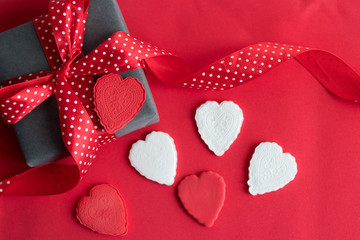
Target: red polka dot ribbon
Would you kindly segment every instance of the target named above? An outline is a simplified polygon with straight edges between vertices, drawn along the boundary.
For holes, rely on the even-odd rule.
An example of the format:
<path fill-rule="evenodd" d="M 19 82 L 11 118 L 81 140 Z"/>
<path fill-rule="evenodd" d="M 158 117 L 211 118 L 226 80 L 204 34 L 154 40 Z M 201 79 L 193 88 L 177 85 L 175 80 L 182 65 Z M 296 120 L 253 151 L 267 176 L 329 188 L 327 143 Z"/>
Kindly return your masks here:
<path fill-rule="evenodd" d="M 73 188 L 87 171 L 95 158 L 98 148 L 102 145 L 113 140 L 115 136 L 104 132 L 94 109 L 92 90 L 94 85 L 93 75 L 103 75 L 109 73 L 117 73 L 144 67 L 150 70 L 163 82 L 177 86 L 207 90 L 224 90 L 236 87 L 265 73 L 289 59 L 294 58 L 312 73 L 326 89 L 338 96 L 348 100 L 357 101 L 360 97 L 360 77 L 338 57 L 324 51 L 297 46 L 273 43 L 261 43 L 244 48 L 223 58 L 195 73 L 191 73 L 188 66 L 179 58 L 167 52 L 135 38 L 123 32 L 116 32 L 85 57 L 82 53 L 82 48 L 89 0 L 59 0 L 49 2 L 49 14 L 35 18 L 33 22 L 49 64 L 52 70 L 30 74 L 9 80 L 3 83 L 0 92 L 0 112 L 5 122 L 9 124 L 13 124 L 19 121 L 51 95 L 55 95 L 57 100 L 63 141 L 77 165 L 59 162 L 40 167 L 33 168 L 13 177 L 0 182 L 0 193 L 23 195 L 45 195 L 61 193 Z"/>
<path fill-rule="evenodd" d="M 148 68 L 162 81 L 169 84 L 195 89 L 220 91 L 233 88 L 252 80 L 269 71 L 290 59 L 294 59 L 304 66 L 328 91 L 337 96 L 344 99 L 357 102 L 360 98 L 360 76 L 342 60 L 336 56 L 326 51 L 310 48 L 292 45 L 266 42 L 249 46 L 233 53 L 217 61 L 195 73 L 191 73 L 187 65 L 179 58 L 171 55 L 161 56 L 154 58 L 148 58 L 145 60 Z"/>

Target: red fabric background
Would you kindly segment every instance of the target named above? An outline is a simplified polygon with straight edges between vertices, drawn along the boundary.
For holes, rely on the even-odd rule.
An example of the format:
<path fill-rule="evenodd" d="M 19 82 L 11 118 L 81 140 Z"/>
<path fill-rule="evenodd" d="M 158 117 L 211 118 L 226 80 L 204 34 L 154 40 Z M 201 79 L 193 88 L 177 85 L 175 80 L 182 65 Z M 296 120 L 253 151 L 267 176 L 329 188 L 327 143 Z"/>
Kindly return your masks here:
<path fill-rule="evenodd" d="M 344 101 L 331 95 L 296 61 L 290 60 L 263 76 L 243 86 L 224 92 L 205 92 L 172 87 L 162 84 L 149 75 L 149 81 L 161 118 L 159 123 L 128 135 L 102 148 L 94 165 L 76 188 L 67 193 L 55 196 L 35 197 L 1 196 L 0 201 L 0 239 L 108 239 L 116 237 L 103 236 L 88 230 L 76 221 L 75 212 L 77 201 L 97 183 L 110 183 L 118 187 L 126 202 L 129 215 L 129 233 L 124 239 L 336 239 L 356 239 L 360 234 L 360 193 L 357 189 L 360 181 L 360 120 L 360 105 Z M 163 1 L 158 0 L 130 1 L 118 0 L 132 35 L 136 37 L 159 46 L 183 58 L 194 71 L 234 51 L 251 44 L 264 41 L 279 42 L 325 49 L 341 57 L 360 74 L 360 34 L 357 30 L 360 26 L 359 1 L 316 0 L 312 1 L 295 0 L 273 3 L 263 0 L 220 1 L 210 0 Z M 212 170 L 222 175 L 227 185 L 225 204 L 213 228 L 205 228 L 192 219 L 182 208 L 176 196 L 176 186 L 183 177 L 204 170 Z M 297 158 L 298 173 L 294 181 L 279 191 L 261 196 L 251 196 L 247 190 L 248 165 L 255 146 L 263 141 L 275 141 Z M 163 186 L 145 179 L 132 168 L 127 158 L 132 142 L 144 137 L 152 130 L 166 131 L 174 138 L 178 152 L 178 166 L 175 184 L 171 187 Z M 245 120 L 239 137 L 223 157 L 217 157 L 210 151 L 199 137 L 194 120 L 195 108 L 206 100 L 233 100 L 243 109 Z M 0 0 L 0 32 L 9 29 L 47 11 L 47 0 Z M 22 164 L 18 146 L 11 128 L 0 123 L 0 176 L 5 177 L 17 171 Z"/>

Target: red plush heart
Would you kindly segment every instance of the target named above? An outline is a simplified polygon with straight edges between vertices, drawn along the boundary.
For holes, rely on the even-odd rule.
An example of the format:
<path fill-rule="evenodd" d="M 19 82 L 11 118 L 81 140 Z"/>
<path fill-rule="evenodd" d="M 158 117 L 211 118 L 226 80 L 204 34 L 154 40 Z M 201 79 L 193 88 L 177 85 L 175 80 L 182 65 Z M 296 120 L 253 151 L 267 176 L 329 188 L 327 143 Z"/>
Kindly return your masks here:
<path fill-rule="evenodd" d="M 117 189 L 112 186 L 108 184 L 102 184 L 94 187 L 90 192 L 90 196 L 85 196 L 81 198 L 78 204 L 76 211 L 77 217 L 81 224 L 96 232 L 104 234 L 116 236 L 125 235 L 127 232 L 127 219 L 126 208 L 123 200 L 120 194 Z"/>
<path fill-rule="evenodd" d="M 146 98 L 145 90 L 140 82 L 135 78 L 128 77 L 124 79 L 120 76 L 116 74 L 108 74 L 98 79 L 94 87 L 94 98 L 95 108 L 102 125 L 108 133 L 113 133 L 117 130 L 125 126 L 128 122 L 134 118 L 141 108 Z"/>
<path fill-rule="evenodd" d="M 208 227 L 212 226 L 217 218 L 220 211 L 223 205 L 225 197 L 225 183 L 223 179 L 219 174 L 210 171 L 206 172 L 202 172 L 198 178 L 196 175 L 190 175 L 184 178 L 178 186 L 178 195 L 184 207 L 188 212 L 191 215 L 199 222 L 203 224 Z"/>

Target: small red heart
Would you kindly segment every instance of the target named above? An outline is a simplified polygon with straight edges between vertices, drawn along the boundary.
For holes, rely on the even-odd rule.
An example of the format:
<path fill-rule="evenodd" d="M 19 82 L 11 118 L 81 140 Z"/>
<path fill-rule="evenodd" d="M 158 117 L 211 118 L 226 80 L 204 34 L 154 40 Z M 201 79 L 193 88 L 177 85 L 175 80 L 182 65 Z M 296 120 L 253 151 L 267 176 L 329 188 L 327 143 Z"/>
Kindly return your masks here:
<path fill-rule="evenodd" d="M 102 234 L 117 236 L 124 235 L 127 233 L 127 219 L 126 208 L 123 200 L 120 194 L 117 189 L 112 186 L 108 184 L 102 184 L 94 187 L 90 192 L 90 196 L 85 196 L 81 198 L 79 202 L 76 210 L 77 218 L 81 224 L 92 230 Z"/>
<path fill-rule="evenodd" d="M 146 93 L 141 83 L 135 78 L 128 77 L 124 79 L 120 76 L 116 74 L 107 74 L 98 79 L 94 87 L 94 102 L 96 111 L 100 119 L 102 125 L 108 133 L 113 133 L 117 130 L 125 126 L 128 122 L 132 120 L 140 110 L 146 98 Z"/>
<path fill-rule="evenodd" d="M 226 185 L 223 179 L 219 174 L 209 171 L 207 172 L 202 172 L 199 177 L 195 175 L 190 175 L 186 177 L 182 180 L 178 186 L 178 196 L 187 212 L 195 218 L 199 222 L 203 224 L 208 227 L 212 226 L 217 218 L 220 211 L 223 205 L 225 197 L 225 187 Z"/>

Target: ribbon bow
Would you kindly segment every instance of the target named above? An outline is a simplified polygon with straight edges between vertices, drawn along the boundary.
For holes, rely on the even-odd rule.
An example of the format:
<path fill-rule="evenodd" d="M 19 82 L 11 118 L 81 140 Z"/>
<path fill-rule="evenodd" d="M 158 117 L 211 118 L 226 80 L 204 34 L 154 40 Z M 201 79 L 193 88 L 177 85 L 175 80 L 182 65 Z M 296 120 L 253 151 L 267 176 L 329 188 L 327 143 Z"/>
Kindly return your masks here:
<path fill-rule="evenodd" d="M 166 83 L 172 85 L 207 90 L 224 90 L 233 88 L 258 77 L 289 59 L 294 58 L 313 74 L 316 79 L 330 92 L 344 99 L 356 101 L 360 98 L 360 76 L 339 58 L 325 51 L 284 44 L 272 43 L 260 43 L 241 49 L 217 61 L 195 73 L 191 72 L 186 64 L 179 58 L 130 36 L 123 32 L 116 32 L 85 57 L 82 53 L 83 39 L 89 0 L 57 0 L 49 2 L 49 14 L 35 18 L 33 22 L 52 71 L 45 71 L 26 75 L 6 81 L 0 91 L 0 112 L 6 123 L 13 124 L 17 122 L 46 99 L 54 94 L 57 100 L 63 141 L 77 165 L 69 165 L 56 163 L 31 169 L 23 173 L 0 182 L 0 193 L 6 190 L 8 194 L 39 195 L 54 194 L 64 192 L 75 186 L 81 177 L 85 173 L 95 157 L 99 146 L 112 140 L 115 136 L 104 133 L 94 110 L 92 91 L 94 84 L 93 75 L 101 75 L 109 73 L 116 73 L 146 67 L 152 71 L 157 78 Z"/>
<path fill-rule="evenodd" d="M 124 32 L 116 32 L 85 57 L 82 53 L 83 40 L 89 3 L 89 0 L 65 1 L 49 1 L 49 14 L 35 18 L 33 22 L 49 64 L 52 70 L 30 74 L 9 80 L 3 83 L 3 88 L 0 89 L 0 111 L 5 123 L 14 124 L 19 121 L 51 95 L 55 95 L 57 101 L 62 138 L 65 145 L 77 164 L 77 169 L 72 165 L 63 165 L 55 164 L 33 169 L 38 177 L 48 182 L 55 178 L 64 178 L 61 173 L 64 167 L 71 177 L 66 176 L 68 184 L 59 188 L 49 188 L 44 191 L 44 187 L 34 187 L 33 180 L 23 174 L 17 177 L 17 183 L 23 178 L 22 189 L 26 186 L 32 186 L 25 191 L 29 194 L 52 194 L 60 192 L 75 185 L 91 164 L 99 147 L 115 138 L 115 135 L 105 133 L 95 113 L 92 93 L 94 82 L 92 75 L 101 75 L 109 73 L 116 73 L 144 67 L 144 58 L 166 54 L 165 52 L 135 39 Z M 129 50 L 136 48 L 144 48 L 143 52 L 137 49 L 137 54 L 132 59 Z M 4 181 L 11 183 L 13 179 Z M 47 174 L 51 168 L 52 174 Z M 4 191 L 7 185 L 0 191 Z"/>

